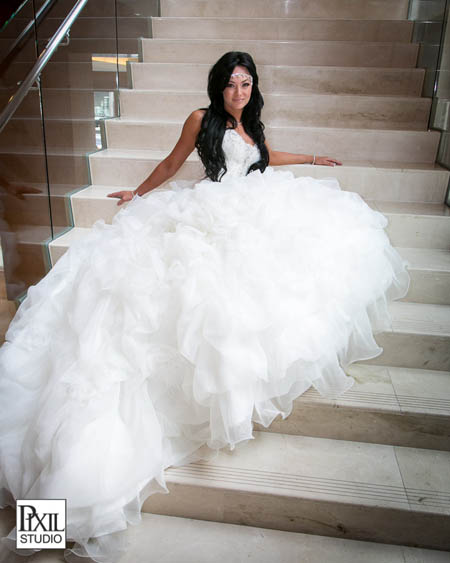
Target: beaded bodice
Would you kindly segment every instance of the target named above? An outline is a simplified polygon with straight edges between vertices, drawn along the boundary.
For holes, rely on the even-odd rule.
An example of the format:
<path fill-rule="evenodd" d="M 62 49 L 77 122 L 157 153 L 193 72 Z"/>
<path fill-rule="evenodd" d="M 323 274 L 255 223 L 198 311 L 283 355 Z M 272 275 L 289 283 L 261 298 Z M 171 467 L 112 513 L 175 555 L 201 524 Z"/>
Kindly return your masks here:
<path fill-rule="evenodd" d="M 227 171 L 225 175 L 221 179 L 222 181 L 227 178 L 232 177 L 237 177 L 246 175 L 248 168 L 260 159 L 260 151 L 256 145 L 251 145 L 245 141 L 241 135 L 234 129 L 229 128 L 225 132 L 222 147 L 224 152 Z"/>

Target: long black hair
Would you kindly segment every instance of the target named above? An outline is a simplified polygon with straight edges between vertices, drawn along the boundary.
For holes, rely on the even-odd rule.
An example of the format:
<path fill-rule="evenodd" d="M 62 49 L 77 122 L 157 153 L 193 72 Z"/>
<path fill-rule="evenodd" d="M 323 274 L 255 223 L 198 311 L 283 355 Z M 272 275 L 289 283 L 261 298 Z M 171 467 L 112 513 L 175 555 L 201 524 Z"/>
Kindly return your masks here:
<path fill-rule="evenodd" d="M 229 82 L 231 74 L 236 66 L 244 66 L 253 79 L 252 92 L 249 101 L 243 110 L 241 119 L 244 130 L 253 140 L 259 149 L 261 158 L 249 167 L 247 173 L 259 169 L 262 173 L 269 164 L 269 154 L 265 144 L 264 125 L 260 120 L 261 112 L 264 102 L 258 86 L 258 77 L 255 64 L 250 54 L 243 52 L 234 51 L 224 54 L 210 69 L 208 77 L 208 95 L 210 99 L 210 106 L 206 109 L 195 145 L 205 169 L 206 176 L 214 181 L 219 181 L 226 171 L 225 155 L 222 148 L 222 144 L 227 122 L 231 122 L 233 127 L 238 126 L 235 118 L 225 110 L 224 105 L 223 92 Z"/>

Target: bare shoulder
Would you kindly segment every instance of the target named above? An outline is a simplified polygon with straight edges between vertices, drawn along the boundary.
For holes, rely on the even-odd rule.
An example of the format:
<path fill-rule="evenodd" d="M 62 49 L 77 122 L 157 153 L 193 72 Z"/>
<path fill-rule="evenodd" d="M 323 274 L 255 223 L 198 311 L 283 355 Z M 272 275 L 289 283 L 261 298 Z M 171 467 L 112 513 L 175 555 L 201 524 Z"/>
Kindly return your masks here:
<path fill-rule="evenodd" d="M 206 110 L 202 109 L 198 109 L 196 110 L 195 110 L 190 114 L 186 120 L 185 125 L 189 127 L 190 128 L 200 130 L 201 124 L 204 116 L 206 112 Z"/>
<path fill-rule="evenodd" d="M 195 143 L 195 141 L 201 128 L 202 120 L 206 110 L 199 109 L 192 112 L 187 118 L 184 123 L 181 138 L 183 141 L 188 140 L 190 144 Z"/>
<path fill-rule="evenodd" d="M 207 110 L 205 109 L 197 109 L 192 112 L 189 117 L 196 121 L 200 121 L 200 124 Z"/>

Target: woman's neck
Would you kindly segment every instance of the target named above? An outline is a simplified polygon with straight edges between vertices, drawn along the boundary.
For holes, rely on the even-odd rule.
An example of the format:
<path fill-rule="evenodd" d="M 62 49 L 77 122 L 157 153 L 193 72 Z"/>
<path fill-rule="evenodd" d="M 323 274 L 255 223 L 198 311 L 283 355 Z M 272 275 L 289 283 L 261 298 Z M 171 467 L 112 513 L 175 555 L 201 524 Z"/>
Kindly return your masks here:
<path fill-rule="evenodd" d="M 235 118 L 238 123 L 241 123 L 242 119 L 242 110 L 238 111 L 231 111 L 227 110 L 229 114 Z"/>

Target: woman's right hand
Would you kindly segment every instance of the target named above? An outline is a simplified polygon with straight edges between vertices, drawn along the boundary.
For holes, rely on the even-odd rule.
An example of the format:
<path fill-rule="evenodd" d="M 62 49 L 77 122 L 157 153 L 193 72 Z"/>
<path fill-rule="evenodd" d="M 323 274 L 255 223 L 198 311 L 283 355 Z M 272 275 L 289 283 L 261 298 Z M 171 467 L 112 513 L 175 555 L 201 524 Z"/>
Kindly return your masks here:
<path fill-rule="evenodd" d="M 119 198 L 117 205 L 121 205 L 132 200 L 135 194 L 132 190 L 124 190 L 116 192 L 108 194 L 107 193 L 107 197 L 112 197 Z"/>

